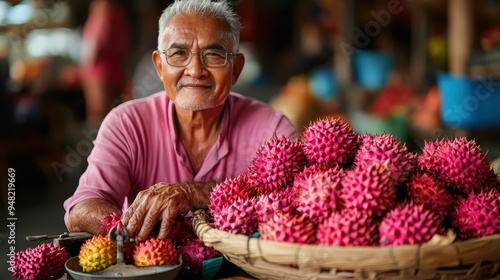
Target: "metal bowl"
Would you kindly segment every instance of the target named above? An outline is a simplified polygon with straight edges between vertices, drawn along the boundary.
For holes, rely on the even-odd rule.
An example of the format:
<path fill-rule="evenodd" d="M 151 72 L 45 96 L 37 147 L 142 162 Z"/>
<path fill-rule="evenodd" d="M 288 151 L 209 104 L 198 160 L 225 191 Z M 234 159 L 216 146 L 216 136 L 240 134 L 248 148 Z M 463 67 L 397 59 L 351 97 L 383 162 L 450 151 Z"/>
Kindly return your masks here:
<path fill-rule="evenodd" d="M 84 272 L 79 264 L 79 260 L 78 257 L 72 257 L 65 263 L 65 267 L 69 275 L 73 280 L 85 280 L 104 279 L 151 280 L 159 279 L 166 280 L 171 280 L 175 279 L 181 270 L 182 261 L 180 260 L 178 265 L 170 265 L 154 266 L 140 267 L 132 265 L 120 264 L 113 265 L 106 269 L 94 272 Z"/>

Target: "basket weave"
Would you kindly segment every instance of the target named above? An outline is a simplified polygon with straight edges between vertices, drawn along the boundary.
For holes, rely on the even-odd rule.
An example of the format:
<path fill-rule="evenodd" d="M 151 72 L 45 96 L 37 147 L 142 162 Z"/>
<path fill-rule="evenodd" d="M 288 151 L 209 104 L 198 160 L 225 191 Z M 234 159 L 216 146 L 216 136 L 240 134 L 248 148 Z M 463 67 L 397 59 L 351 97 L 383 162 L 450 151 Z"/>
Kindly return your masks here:
<path fill-rule="evenodd" d="M 198 237 L 208 246 L 212 246 L 223 254 L 225 258 L 258 279 L 275 279 L 279 280 L 298 279 L 437 279 L 491 279 L 500 280 L 500 234 L 491 235 L 486 237 L 454 242 L 432 242 L 422 245 L 409 245 L 378 247 L 353 247 L 308 245 L 270 241 L 239 234 L 233 234 L 213 228 L 208 221 L 208 217 L 203 210 L 198 210 L 193 216 L 193 226 Z"/>

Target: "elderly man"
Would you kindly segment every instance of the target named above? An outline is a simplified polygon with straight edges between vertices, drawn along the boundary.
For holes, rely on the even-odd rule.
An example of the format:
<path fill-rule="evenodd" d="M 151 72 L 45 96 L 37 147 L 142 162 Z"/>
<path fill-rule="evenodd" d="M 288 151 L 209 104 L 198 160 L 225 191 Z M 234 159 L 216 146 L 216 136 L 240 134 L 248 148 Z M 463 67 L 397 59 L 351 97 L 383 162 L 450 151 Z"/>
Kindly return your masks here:
<path fill-rule="evenodd" d="M 147 239 L 156 225 L 160 224 L 158 238 L 166 238 L 175 216 L 194 208 L 207 208 L 211 190 L 217 182 L 229 177 L 233 177 L 245 172 L 258 147 L 274 135 L 284 135 L 295 140 L 298 136 L 295 128 L 284 115 L 272 109 L 266 104 L 230 91 L 242 71 L 245 60 L 243 55 L 238 53 L 240 25 L 237 15 L 225 1 L 212 2 L 208 0 L 178 0 L 165 9 L 159 21 L 158 50 L 153 51 L 152 58 L 165 90 L 145 98 L 129 101 L 115 108 L 104 120 L 95 141 L 95 145 L 88 159 L 88 167 L 82 176 L 75 194 L 64 202 L 66 211 L 65 220 L 69 231 L 87 231 L 95 234 L 102 233 L 100 226 L 102 219 L 111 212 L 123 213 L 123 222 L 131 234 L 139 240 Z"/>

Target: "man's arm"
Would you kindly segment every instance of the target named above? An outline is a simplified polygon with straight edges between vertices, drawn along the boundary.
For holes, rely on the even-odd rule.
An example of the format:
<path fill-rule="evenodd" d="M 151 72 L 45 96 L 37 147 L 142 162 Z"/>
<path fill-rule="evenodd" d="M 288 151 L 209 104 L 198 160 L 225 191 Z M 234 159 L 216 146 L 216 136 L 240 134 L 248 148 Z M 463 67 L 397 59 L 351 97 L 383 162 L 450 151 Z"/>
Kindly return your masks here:
<path fill-rule="evenodd" d="M 112 213 L 121 213 L 121 210 L 116 206 L 100 198 L 90 198 L 74 205 L 70 210 L 68 214 L 67 227 L 69 231 L 74 232 L 80 231 L 87 232 L 97 235 L 104 235 L 108 233 L 102 230 L 101 223 L 106 216 Z"/>
<path fill-rule="evenodd" d="M 179 183 L 159 183 L 145 190 L 141 191 L 125 213 L 123 217 L 124 226 L 126 226 L 131 236 L 136 236 L 139 241 L 145 240 L 150 236 L 153 229 L 158 222 L 161 221 L 158 238 L 166 239 L 174 219 L 181 213 L 186 212 L 194 208 L 206 208 L 209 202 L 210 193 L 216 184 L 215 182 L 181 182 Z"/>

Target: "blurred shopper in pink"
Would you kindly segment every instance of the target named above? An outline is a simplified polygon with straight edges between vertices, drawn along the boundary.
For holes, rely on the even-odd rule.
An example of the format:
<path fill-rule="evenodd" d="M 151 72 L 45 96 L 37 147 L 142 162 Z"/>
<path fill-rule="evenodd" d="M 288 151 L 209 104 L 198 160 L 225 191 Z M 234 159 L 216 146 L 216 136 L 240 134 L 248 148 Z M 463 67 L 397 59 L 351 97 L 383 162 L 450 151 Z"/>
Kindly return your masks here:
<path fill-rule="evenodd" d="M 88 17 L 83 30 L 83 39 L 81 69 L 81 77 L 86 104 L 87 123 L 93 126 L 98 126 L 113 106 L 119 103 L 127 81 L 127 75 L 125 62 L 128 49 L 128 24 L 125 9 L 121 1 L 109 0 L 93 0 L 90 5 Z"/>

